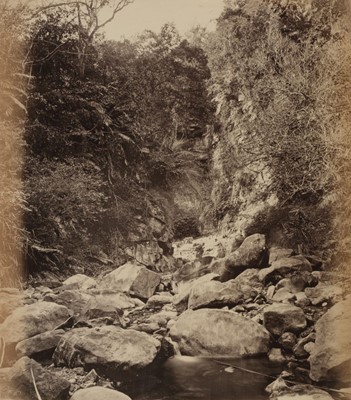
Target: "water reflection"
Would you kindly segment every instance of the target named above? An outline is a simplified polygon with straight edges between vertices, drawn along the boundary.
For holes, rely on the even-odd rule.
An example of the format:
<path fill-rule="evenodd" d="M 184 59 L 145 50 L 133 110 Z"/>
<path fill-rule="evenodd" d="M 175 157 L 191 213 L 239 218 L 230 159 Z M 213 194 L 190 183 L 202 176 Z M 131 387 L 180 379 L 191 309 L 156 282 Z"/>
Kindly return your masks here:
<path fill-rule="evenodd" d="M 230 364 L 242 368 L 256 371 L 268 375 L 277 376 L 281 370 L 281 366 L 269 362 L 266 358 L 246 359 L 235 360 L 231 359 L 217 359 L 220 363 L 216 362 L 214 359 L 184 356 L 176 356 L 166 361 L 163 367 L 163 372 L 161 378 L 162 384 L 158 386 L 157 390 L 146 396 L 141 396 L 136 400 L 187 400 L 194 399 L 217 400 L 264 400 L 268 398 L 267 394 L 264 391 L 265 387 L 272 381 L 272 379 L 233 368 L 229 368 L 221 363 Z"/>

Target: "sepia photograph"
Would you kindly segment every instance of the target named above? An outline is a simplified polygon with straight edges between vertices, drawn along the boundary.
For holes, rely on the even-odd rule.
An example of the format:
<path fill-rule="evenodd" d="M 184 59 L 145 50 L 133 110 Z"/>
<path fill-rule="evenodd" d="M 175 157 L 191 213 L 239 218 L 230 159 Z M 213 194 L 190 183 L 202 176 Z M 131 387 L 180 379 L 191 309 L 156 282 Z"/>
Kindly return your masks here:
<path fill-rule="evenodd" d="M 0 0 L 0 400 L 351 400 L 351 0 Z"/>

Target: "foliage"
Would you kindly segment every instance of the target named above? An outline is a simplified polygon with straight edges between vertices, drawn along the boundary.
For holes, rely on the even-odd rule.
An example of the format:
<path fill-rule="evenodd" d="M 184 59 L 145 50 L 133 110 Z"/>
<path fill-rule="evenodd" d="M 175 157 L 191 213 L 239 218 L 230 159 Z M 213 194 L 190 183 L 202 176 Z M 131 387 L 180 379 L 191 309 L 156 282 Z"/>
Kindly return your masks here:
<path fill-rule="evenodd" d="M 271 169 L 272 181 L 269 190 L 276 192 L 282 205 L 298 209 L 303 215 L 305 207 L 318 206 L 324 198 L 335 190 L 336 180 L 334 164 L 335 153 L 336 109 L 330 100 L 336 93 L 343 98 L 342 87 L 338 82 L 341 52 L 337 49 L 345 39 L 342 35 L 346 32 L 340 25 L 340 12 L 341 2 L 311 2 L 310 6 L 301 2 L 274 2 L 273 6 L 265 2 L 244 1 L 229 3 L 219 20 L 217 32 L 212 38 L 208 48 L 212 76 L 211 92 L 217 106 L 217 114 L 223 126 L 223 131 L 229 139 L 232 157 L 237 169 L 244 169 L 260 160 L 263 167 L 267 166 Z M 318 227 L 313 231 L 318 235 Z M 231 175 L 229 166 L 227 176 Z"/>

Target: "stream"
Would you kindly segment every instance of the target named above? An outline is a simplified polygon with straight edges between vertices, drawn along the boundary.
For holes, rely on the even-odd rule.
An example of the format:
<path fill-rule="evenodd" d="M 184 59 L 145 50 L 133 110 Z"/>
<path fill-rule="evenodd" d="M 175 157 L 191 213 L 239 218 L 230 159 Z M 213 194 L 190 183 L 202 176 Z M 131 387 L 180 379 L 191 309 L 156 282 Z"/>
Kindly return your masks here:
<path fill-rule="evenodd" d="M 247 372 L 221 364 L 222 363 L 233 365 L 241 368 L 255 371 L 267 375 L 278 376 L 281 371 L 281 365 L 269 362 L 267 358 L 235 359 L 236 360 L 226 358 L 217 359 L 183 356 L 175 356 L 165 362 L 160 372 L 159 381 L 151 390 L 147 388 L 152 382 L 144 382 L 144 390 L 138 390 L 138 394 L 131 397 L 136 400 L 189 400 L 194 399 L 217 400 L 266 400 L 268 396 L 264 388 L 274 380 L 260 375 Z"/>

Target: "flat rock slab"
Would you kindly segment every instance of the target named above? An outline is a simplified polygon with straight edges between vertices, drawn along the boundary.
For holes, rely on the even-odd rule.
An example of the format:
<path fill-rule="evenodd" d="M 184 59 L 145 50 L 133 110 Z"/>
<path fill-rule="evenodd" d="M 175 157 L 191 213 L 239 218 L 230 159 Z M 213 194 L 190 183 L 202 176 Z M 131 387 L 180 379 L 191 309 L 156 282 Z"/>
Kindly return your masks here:
<path fill-rule="evenodd" d="M 42 301 L 18 308 L 9 316 L 6 319 L 0 327 L 0 334 L 5 340 L 7 345 L 16 344 L 21 341 L 29 338 L 41 333 L 52 330 L 60 326 L 70 318 L 71 314 L 68 309 L 69 308 L 54 303 Z"/>
<path fill-rule="evenodd" d="M 27 357 L 23 357 L 17 361 L 10 370 L 8 374 L 11 383 L 16 390 L 26 395 L 26 399 L 37 399 L 32 379 L 31 370 L 32 370 L 38 391 L 44 400 L 66 400 L 69 394 L 70 384 L 67 380 L 45 369 L 37 362 Z"/>
<path fill-rule="evenodd" d="M 180 316 L 170 330 L 170 335 L 173 341 L 178 343 L 182 355 L 203 356 L 216 356 L 241 357 L 268 353 L 270 337 L 269 333 L 264 327 L 257 323 L 234 312 L 214 309 L 202 309 L 194 311 L 188 310 Z"/>
<path fill-rule="evenodd" d="M 52 355 L 59 341 L 65 332 L 62 328 L 61 330 L 56 330 L 45 332 L 24 340 L 18 343 L 16 347 L 16 352 L 18 357 L 22 357 L 26 356 L 31 357 L 45 358 L 46 357 L 51 358 Z"/>
<path fill-rule="evenodd" d="M 112 379 L 119 379 L 133 374 L 140 371 L 152 363 L 156 356 L 161 343 L 147 334 L 130 329 L 126 330 L 115 326 L 105 326 L 100 328 L 80 328 L 74 329 L 66 333 L 61 339 L 56 349 L 53 357 L 56 365 L 63 366 L 67 366 L 71 368 L 78 367 L 84 367 L 86 370 L 95 369 L 97 373 Z"/>
<path fill-rule="evenodd" d="M 102 387 L 97 386 L 76 391 L 70 399 L 71 400 L 131 400 L 131 398 L 125 394 L 121 392 L 114 390 Z"/>
<path fill-rule="evenodd" d="M 122 292 L 129 293 L 130 295 L 138 297 L 142 299 L 149 299 L 154 293 L 161 280 L 160 275 L 147 269 L 146 267 L 137 265 L 132 263 L 126 263 L 120 267 L 105 276 L 100 283 L 100 287 L 103 288 L 110 289 Z"/>
<path fill-rule="evenodd" d="M 76 274 L 67 279 L 62 284 L 68 286 L 73 289 L 78 289 L 85 290 L 96 287 L 97 283 L 94 279 L 83 274 Z"/>
<path fill-rule="evenodd" d="M 316 334 L 316 341 L 309 359 L 310 365 L 310 377 L 315 381 L 327 381 L 340 380 L 346 382 L 351 381 L 351 296 L 348 296 L 346 300 L 339 302 L 326 312 L 317 322 L 315 326 Z"/>
<path fill-rule="evenodd" d="M 306 319 L 304 313 L 302 309 L 293 305 L 287 304 L 280 303 L 265 307 L 263 311 L 263 317 L 264 325 L 268 331 L 274 335 L 280 336 L 285 332 L 298 332 L 304 329 L 307 324 Z"/>

